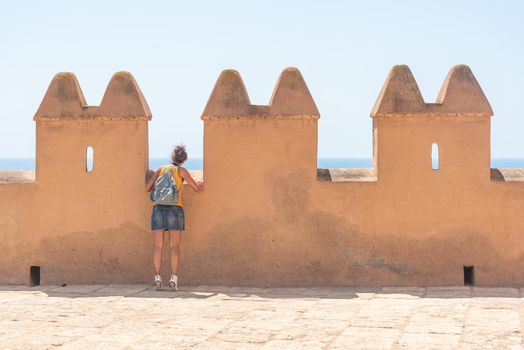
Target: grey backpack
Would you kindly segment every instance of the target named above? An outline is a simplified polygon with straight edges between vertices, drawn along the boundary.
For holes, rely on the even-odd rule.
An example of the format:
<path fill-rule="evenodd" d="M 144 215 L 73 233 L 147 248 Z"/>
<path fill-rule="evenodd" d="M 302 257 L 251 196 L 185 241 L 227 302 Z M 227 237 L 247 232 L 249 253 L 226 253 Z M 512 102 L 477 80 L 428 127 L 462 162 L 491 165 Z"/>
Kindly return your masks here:
<path fill-rule="evenodd" d="M 157 178 L 153 189 L 150 194 L 150 199 L 154 204 L 169 205 L 176 205 L 178 201 L 179 197 L 179 190 L 176 186 L 176 184 L 172 176 L 174 172 L 178 170 L 178 167 L 175 166 L 172 171 L 168 171 L 168 169 L 165 165 L 164 169 L 164 173 Z"/>

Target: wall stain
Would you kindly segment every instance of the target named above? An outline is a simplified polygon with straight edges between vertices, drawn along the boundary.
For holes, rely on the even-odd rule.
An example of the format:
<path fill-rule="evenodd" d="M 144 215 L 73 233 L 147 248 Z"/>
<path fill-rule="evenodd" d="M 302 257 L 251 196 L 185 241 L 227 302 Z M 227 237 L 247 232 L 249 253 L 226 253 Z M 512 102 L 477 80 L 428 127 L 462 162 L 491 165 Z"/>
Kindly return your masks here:
<path fill-rule="evenodd" d="M 365 285 L 462 284 L 462 265 L 475 265 L 478 273 L 485 279 L 476 280 L 486 285 L 498 277 L 496 271 L 500 271 L 502 265 L 515 266 L 516 261 L 500 255 L 486 236 L 473 228 L 461 227 L 423 237 L 408 237 L 399 232 L 380 233 L 366 232 L 345 217 L 314 209 L 312 198 L 313 179 L 305 178 L 303 169 L 286 175 L 267 173 L 268 184 L 261 184 L 271 189 L 269 208 L 272 214 L 262 219 L 248 214 L 248 210 L 227 221 L 218 223 L 204 233 L 209 242 L 208 246 L 198 245 L 198 250 L 191 251 L 191 262 L 183 262 L 189 282 L 244 285 Z M 510 277 L 503 282 L 510 285 L 516 281 L 524 281 L 524 273 L 518 269 L 508 270 L 504 273 Z M 524 264 L 524 256 L 519 256 L 517 263 Z"/>
<path fill-rule="evenodd" d="M 35 251 L 39 251 L 39 256 L 34 260 L 42 269 L 42 284 L 85 283 L 139 283 L 150 282 L 152 271 L 151 255 L 152 251 L 152 242 L 151 233 L 135 223 L 127 222 L 118 227 L 95 232 L 85 231 L 66 233 L 55 236 L 46 236 L 38 242 Z"/>

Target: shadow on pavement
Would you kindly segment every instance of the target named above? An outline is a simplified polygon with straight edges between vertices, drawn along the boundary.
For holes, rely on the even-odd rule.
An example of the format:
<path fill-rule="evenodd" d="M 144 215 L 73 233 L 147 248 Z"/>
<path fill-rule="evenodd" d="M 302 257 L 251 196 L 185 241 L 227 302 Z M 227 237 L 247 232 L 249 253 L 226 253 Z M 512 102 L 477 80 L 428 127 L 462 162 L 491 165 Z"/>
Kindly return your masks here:
<path fill-rule="evenodd" d="M 263 299 L 349 299 L 360 298 L 364 299 L 377 298 L 391 299 L 432 298 L 446 299 L 459 298 L 521 298 L 521 290 L 517 288 L 484 287 L 451 286 L 429 287 L 312 287 L 308 288 L 300 287 L 280 287 L 266 288 L 244 287 L 206 286 L 182 286 L 178 292 L 170 291 L 168 287 L 161 291 L 156 291 L 151 285 L 137 284 L 128 285 L 76 285 L 54 286 L 38 286 L 34 287 L 19 285 L 6 285 L 0 286 L 0 292 L 20 292 L 45 293 L 48 297 L 75 298 L 123 297 L 136 298 L 155 298 L 228 299 L 237 300 L 248 299 L 252 300 Z"/>

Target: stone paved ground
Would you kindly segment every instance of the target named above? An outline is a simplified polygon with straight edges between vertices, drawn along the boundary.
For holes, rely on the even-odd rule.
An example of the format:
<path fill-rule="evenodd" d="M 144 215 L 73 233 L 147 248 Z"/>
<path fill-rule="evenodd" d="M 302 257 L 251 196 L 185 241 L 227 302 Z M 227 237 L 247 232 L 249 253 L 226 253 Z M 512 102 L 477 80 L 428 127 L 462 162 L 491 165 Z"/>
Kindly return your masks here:
<path fill-rule="evenodd" d="M 234 288 L 204 286 L 183 288 L 181 292 L 157 292 L 145 285 L 89 285 L 85 286 L 45 287 L 24 287 L 0 286 L 0 349 L 7 349 L 293 349 L 377 349 L 484 348 L 519 349 L 523 347 L 524 303 L 521 290 L 508 288 L 479 288 L 457 287 L 415 288 Z"/>

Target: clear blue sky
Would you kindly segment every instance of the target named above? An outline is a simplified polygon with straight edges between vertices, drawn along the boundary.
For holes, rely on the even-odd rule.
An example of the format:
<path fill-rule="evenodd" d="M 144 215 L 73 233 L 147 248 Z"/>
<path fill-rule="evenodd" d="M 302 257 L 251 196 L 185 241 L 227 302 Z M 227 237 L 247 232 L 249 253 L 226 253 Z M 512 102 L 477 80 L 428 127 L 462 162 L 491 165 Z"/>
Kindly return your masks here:
<path fill-rule="evenodd" d="M 203 123 L 199 118 L 220 70 L 231 68 L 240 70 L 253 104 L 267 104 L 280 71 L 287 66 L 297 66 L 303 74 L 321 113 L 319 125 L 319 157 L 371 157 L 371 120 L 368 114 L 392 65 L 409 64 L 427 102 L 433 102 L 449 68 L 458 63 L 468 64 L 478 79 L 495 112 L 492 122 L 492 157 L 524 157 L 524 87 L 524 1 L 232 1 L 92 1 L 4 1 L 0 11 L 0 158 L 34 157 L 34 124 L 32 118 L 54 74 L 61 71 L 75 72 L 89 104 L 98 105 L 109 79 L 115 71 L 129 70 L 137 80 L 153 112 L 153 119 L 150 125 L 150 156 L 165 157 L 175 143 L 185 143 L 194 157 L 202 156 Z"/>

